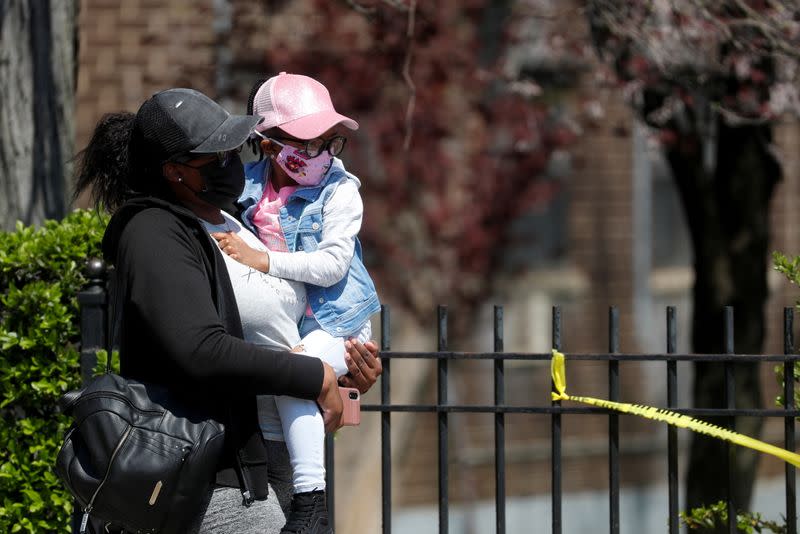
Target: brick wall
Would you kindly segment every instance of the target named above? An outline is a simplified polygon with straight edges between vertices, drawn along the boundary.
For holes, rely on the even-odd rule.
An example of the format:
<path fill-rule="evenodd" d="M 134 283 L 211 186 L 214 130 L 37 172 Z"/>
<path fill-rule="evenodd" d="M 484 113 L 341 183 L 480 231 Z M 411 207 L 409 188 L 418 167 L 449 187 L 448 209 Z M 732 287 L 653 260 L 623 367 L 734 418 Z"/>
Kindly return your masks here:
<path fill-rule="evenodd" d="M 154 92 L 171 87 L 184 86 L 195 88 L 213 97 L 215 88 L 215 47 L 217 39 L 213 26 L 215 16 L 212 0 L 89 0 L 82 0 L 80 7 L 79 65 L 76 118 L 76 146 L 80 148 L 85 145 L 97 120 L 105 113 L 124 110 L 135 112 L 143 101 Z"/>

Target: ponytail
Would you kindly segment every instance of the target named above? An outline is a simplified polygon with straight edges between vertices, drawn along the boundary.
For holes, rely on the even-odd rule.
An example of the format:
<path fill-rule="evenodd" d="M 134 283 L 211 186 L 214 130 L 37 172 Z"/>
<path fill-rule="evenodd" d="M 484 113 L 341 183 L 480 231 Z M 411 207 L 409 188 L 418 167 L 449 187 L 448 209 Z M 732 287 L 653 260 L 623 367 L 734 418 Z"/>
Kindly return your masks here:
<path fill-rule="evenodd" d="M 255 97 L 258 91 L 270 78 L 262 78 L 257 80 L 252 87 L 248 96 L 246 112 L 249 116 L 254 114 L 254 103 Z M 246 142 L 254 154 L 259 157 L 259 161 L 264 157 L 260 147 L 260 140 L 254 139 L 251 135 Z"/>
<path fill-rule="evenodd" d="M 103 208 L 109 211 L 113 211 L 132 195 L 131 180 L 131 170 L 129 162 L 129 146 L 134 123 L 135 115 L 129 112 L 105 114 L 97 124 L 88 145 L 76 156 L 74 201 L 84 190 L 90 190 L 92 205 L 98 209 Z"/>
<path fill-rule="evenodd" d="M 267 82 L 270 78 L 262 78 L 257 80 L 252 87 L 248 96 L 246 113 L 249 115 L 254 115 L 254 100 L 257 93 L 263 84 Z"/>
<path fill-rule="evenodd" d="M 156 151 L 145 142 L 141 129 L 137 126 L 136 115 L 129 112 L 119 112 L 104 115 L 97 124 L 88 145 L 76 155 L 75 188 L 73 202 L 85 190 L 90 191 L 92 205 L 97 209 L 103 209 L 112 212 L 122 205 L 125 201 L 135 196 L 147 195 L 174 201 L 173 195 L 162 178 L 161 169 L 162 162 Z"/>

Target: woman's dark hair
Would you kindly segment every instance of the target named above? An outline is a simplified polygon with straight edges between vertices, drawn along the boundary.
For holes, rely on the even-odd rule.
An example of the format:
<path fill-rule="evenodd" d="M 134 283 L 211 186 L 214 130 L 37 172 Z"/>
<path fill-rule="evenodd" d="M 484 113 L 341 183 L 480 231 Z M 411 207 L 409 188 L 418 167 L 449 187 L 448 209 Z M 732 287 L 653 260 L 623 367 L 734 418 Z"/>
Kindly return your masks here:
<path fill-rule="evenodd" d="M 168 189 L 164 181 L 159 179 L 161 162 L 152 161 L 147 157 L 149 151 L 136 148 L 143 144 L 141 135 L 135 126 L 136 115 L 129 112 L 120 112 L 105 114 L 98 122 L 87 146 L 76 155 L 74 200 L 85 190 L 90 191 L 92 205 L 96 208 L 113 211 L 133 196 L 144 193 L 169 198 Z"/>

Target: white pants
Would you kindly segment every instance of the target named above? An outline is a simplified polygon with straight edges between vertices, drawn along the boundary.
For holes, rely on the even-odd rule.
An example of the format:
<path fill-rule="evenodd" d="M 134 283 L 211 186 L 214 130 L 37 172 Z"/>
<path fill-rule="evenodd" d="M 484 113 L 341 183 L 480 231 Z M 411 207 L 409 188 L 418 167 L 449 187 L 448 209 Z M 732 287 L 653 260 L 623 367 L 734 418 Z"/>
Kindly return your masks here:
<path fill-rule="evenodd" d="M 292 469 L 292 480 L 295 493 L 325 489 L 324 444 L 325 433 L 323 419 L 316 402 L 287 396 L 276 396 L 275 401 Z M 312 331 L 301 340 L 302 353 L 319 358 L 333 367 L 337 377 L 346 374 L 344 338 L 334 337 L 323 330 L 319 329 Z"/>
<path fill-rule="evenodd" d="M 287 446 L 292 472 L 292 480 L 294 493 L 325 489 L 324 444 L 325 432 L 323 419 L 316 402 L 287 396 L 259 396 L 260 421 L 263 437 L 268 440 L 284 440 Z M 348 371 L 345 361 L 345 338 L 333 336 L 320 328 L 312 330 L 304 328 L 307 333 L 300 343 L 303 347 L 301 353 L 319 358 L 332 366 L 337 377 L 344 376 Z M 355 337 L 363 343 L 371 338 L 371 321 L 367 322 Z M 280 430 L 275 428 L 279 422 L 275 419 L 279 419 Z M 305 324 L 313 328 L 312 324 Z"/>

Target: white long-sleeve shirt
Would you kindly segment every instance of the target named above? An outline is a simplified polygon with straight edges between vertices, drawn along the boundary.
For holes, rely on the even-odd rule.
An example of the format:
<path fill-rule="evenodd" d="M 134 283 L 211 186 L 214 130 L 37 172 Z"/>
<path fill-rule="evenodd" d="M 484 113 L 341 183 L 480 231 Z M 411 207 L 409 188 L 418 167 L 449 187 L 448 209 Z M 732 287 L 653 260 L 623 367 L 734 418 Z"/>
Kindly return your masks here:
<path fill-rule="evenodd" d="M 354 254 L 356 237 L 361 228 L 363 213 L 363 203 L 358 190 L 361 182 L 351 174 L 348 179 L 340 183 L 324 205 L 322 215 L 323 221 L 321 237 L 316 251 L 281 252 L 269 251 L 269 274 L 278 277 L 312 284 L 327 288 L 343 279 L 348 270 Z"/>

